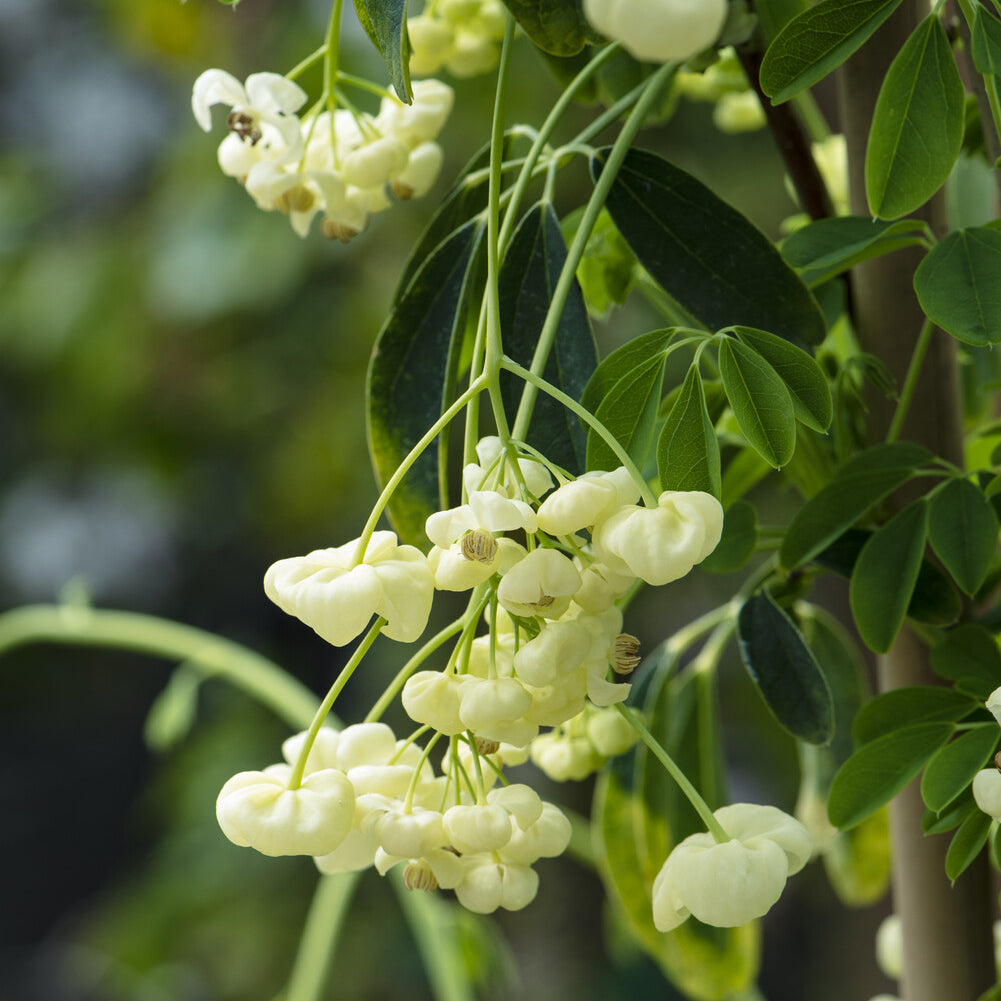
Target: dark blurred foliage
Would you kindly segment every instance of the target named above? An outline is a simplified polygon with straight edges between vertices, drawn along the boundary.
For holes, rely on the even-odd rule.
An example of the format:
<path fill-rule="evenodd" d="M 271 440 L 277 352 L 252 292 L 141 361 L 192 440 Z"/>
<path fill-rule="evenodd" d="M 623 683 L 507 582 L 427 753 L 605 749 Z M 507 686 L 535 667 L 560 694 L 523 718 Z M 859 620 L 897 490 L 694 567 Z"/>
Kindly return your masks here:
<path fill-rule="evenodd" d="M 191 82 L 207 66 L 220 66 L 240 77 L 259 69 L 284 71 L 319 44 L 328 10 L 323 0 L 246 0 L 236 9 L 208 0 L 0 0 L 0 511 L 0 600 L 5 608 L 55 600 L 72 580 L 98 605 L 154 613 L 218 632 L 271 656 L 319 692 L 343 656 L 266 601 L 259 581 L 270 562 L 356 536 L 376 493 L 365 450 L 363 373 L 403 262 L 450 178 L 487 136 L 493 84 L 489 77 L 460 84 L 456 111 L 442 138 L 447 158 L 443 179 L 428 199 L 392 208 L 348 248 L 294 235 L 283 216 L 262 213 L 214 161 L 222 130 L 203 136 L 188 111 Z M 5 657 L 0 709 L 0 998 L 17 1001 L 269 1001 L 284 983 L 316 876 L 308 859 L 269 860 L 226 843 L 213 820 L 214 795 L 230 773 L 272 762 L 286 731 L 268 713 L 215 682 L 202 687 L 197 724 L 187 739 L 155 760 L 142 744 L 143 718 L 173 666 L 123 653 L 38 646 Z M 670 998 L 675 996 L 605 912 L 598 881 L 572 860 L 542 863 L 542 892 L 529 911 L 490 923 L 463 915 L 463 935 L 491 997 Z M 696 172 L 772 233 L 791 209 L 767 135 L 721 137 L 708 125 L 706 107 L 682 106 L 673 120 L 644 138 Z M 340 1001 L 430 997 L 420 963 L 388 885 L 366 874 L 338 950 L 329 996 Z M 834 900 L 815 865 L 771 918 L 764 965 L 770 1001 L 847 998 L 824 982 L 844 973 L 841 923 L 825 924 Z M 793 750 L 775 731 L 730 664 L 729 731 L 740 794 L 793 804 Z M 632 627 L 649 646 L 725 593 L 706 580 L 641 598 Z M 541 121 L 557 87 L 523 40 L 518 47 L 510 120 Z M 384 644 L 337 708 L 345 720 L 358 720 L 398 664 L 399 650 Z M 597 330 L 602 350 L 659 322 L 635 302 Z M 346 15 L 346 68 L 381 80 L 379 64 L 350 11 Z M 558 207 L 569 212 L 586 197 L 586 172 L 574 164 Z M 573 784 L 548 794 L 586 812 L 589 788 Z M 877 918 L 869 914 L 857 942 L 868 943 Z"/>

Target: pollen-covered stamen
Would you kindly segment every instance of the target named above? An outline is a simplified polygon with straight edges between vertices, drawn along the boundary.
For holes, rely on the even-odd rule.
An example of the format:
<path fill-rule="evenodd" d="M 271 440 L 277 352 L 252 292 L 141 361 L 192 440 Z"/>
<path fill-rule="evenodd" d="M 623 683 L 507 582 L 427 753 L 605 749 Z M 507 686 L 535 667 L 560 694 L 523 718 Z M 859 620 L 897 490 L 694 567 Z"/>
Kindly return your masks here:
<path fill-rule="evenodd" d="M 404 869 L 402 878 L 405 886 L 408 890 L 422 890 L 426 892 L 434 892 L 438 887 L 437 879 L 429 866 L 422 862 L 408 864 Z"/>
<path fill-rule="evenodd" d="M 241 139 L 245 141 L 249 140 L 250 146 L 254 146 L 262 139 L 262 132 L 255 117 L 243 111 L 233 109 L 227 119 L 227 127 Z"/>
<path fill-rule="evenodd" d="M 323 221 L 321 227 L 322 233 L 325 238 L 338 241 L 345 244 L 358 235 L 359 230 L 337 221 L 327 216 Z"/>
<path fill-rule="evenodd" d="M 465 534 L 461 540 L 460 547 L 463 557 L 471 562 L 484 563 L 491 563 L 496 556 L 498 548 L 497 542 L 490 533 L 480 527 Z"/>
<path fill-rule="evenodd" d="M 543 594 L 538 600 L 533 603 L 537 608 L 548 608 L 554 604 L 555 600 L 554 596 Z"/>
<path fill-rule="evenodd" d="M 637 637 L 630 634 L 622 633 L 616 637 L 613 646 L 613 652 L 611 665 L 615 673 L 621 675 L 629 675 L 639 663 L 641 659 L 638 655 L 640 643 Z"/>
<path fill-rule="evenodd" d="M 475 745 L 477 753 L 481 756 L 484 756 L 496 753 L 500 747 L 500 741 L 489 739 L 477 736 L 475 739 Z"/>

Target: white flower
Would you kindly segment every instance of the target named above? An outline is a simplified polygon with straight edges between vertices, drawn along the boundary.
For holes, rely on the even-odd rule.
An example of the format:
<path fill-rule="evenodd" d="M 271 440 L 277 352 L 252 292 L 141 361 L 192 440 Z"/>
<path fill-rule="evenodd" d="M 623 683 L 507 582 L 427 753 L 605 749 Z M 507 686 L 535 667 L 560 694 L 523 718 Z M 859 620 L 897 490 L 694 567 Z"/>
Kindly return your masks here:
<path fill-rule="evenodd" d="M 570 673 L 582 665 L 589 652 L 593 642 L 592 634 L 578 620 L 548 622 L 535 638 L 522 645 L 514 656 L 514 669 L 520 679 L 527 684 L 537 688 L 556 683 L 559 677 Z"/>
<path fill-rule="evenodd" d="M 531 742 L 531 758 L 534 764 L 551 779 L 558 782 L 582 780 L 602 766 L 603 760 L 596 753 L 590 741 L 582 737 L 565 737 L 554 732 L 541 735 Z"/>
<path fill-rule="evenodd" d="M 264 582 L 266 594 L 286 612 L 299 618 L 336 647 L 345 645 L 362 632 L 373 615 L 383 616 L 388 621 L 383 631 L 389 638 L 403 642 L 411 642 L 419 637 L 426 625 L 433 597 L 433 580 L 424 555 L 414 547 L 398 545 L 395 533 L 387 531 L 374 532 L 360 564 L 355 565 L 359 540 L 334 548 L 315 551 L 306 556 L 280 560 L 267 571 Z"/>
<path fill-rule="evenodd" d="M 541 804 L 541 811 L 534 822 L 523 827 L 516 827 L 509 842 L 501 851 L 503 859 L 529 866 L 541 857 L 556 857 L 564 851 L 569 843 L 572 831 L 571 823 L 555 804 L 546 802 Z"/>
<path fill-rule="evenodd" d="M 488 476 L 493 476 L 501 462 L 506 463 L 498 488 L 511 497 L 519 495 L 520 486 L 517 478 L 502 455 L 504 449 L 498 436 L 488 436 L 479 440 L 476 446 L 476 452 L 479 463 L 466 465 L 463 470 L 463 482 L 467 492 L 483 489 Z M 518 464 L 521 475 L 530 494 L 536 497 L 542 497 L 553 485 L 553 480 L 546 467 L 534 459 L 518 458 Z"/>
<path fill-rule="evenodd" d="M 467 725 L 459 718 L 459 707 L 467 677 L 436 671 L 421 671 L 410 677 L 404 685 L 401 700 L 404 709 L 415 722 L 431 725 L 435 730 L 447 735 L 453 735 L 465 731 Z"/>
<path fill-rule="evenodd" d="M 469 910 L 484 914 L 492 913 L 499 908 L 513 911 L 522 909 L 534 899 L 538 889 L 538 876 L 530 867 L 513 863 L 496 862 L 491 857 L 473 856 L 465 866 L 462 880 L 454 889 L 460 903 Z"/>
<path fill-rule="evenodd" d="M 436 142 L 424 142 L 410 152 L 408 162 L 404 169 L 395 175 L 391 184 L 391 190 L 398 199 L 405 200 L 426 195 L 439 176 L 444 158 L 443 150 Z"/>
<path fill-rule="evenodd" d="M 286 785 L 292 769 L 286 765 L 274 765 L 263 771 L 241 772 L 228 780 L 219 793 L 216 806 L 217 819 L 226 837 L 237 845 L 253 847 L 265 855 L 325 855 L 335 850 L 347 836 L 352 826 L 355 802 L 354 787 L 342 771 L 326 768 L 305 776 L 299 788 L 292 790 Z"/>
<path fill-rule="evenodd" d="M 376 127 L 385 134 L 390 134 L 402 142 L 411 150 L 415 150 L 423 144 L 431 142 L 437 138 L 449 115 L 454 102 L 454 93 L 451 87 L 438 80 L 420 80 L 413 83 L 413 103 L 407 106 L 393 97 L 384 98 L 375 121 Z M 408 24 L 413 25 L 414 18 Z"/>
<path fill-rule="evenodd" d="M 525 713 L 531 709 L 532 698 L 521 683 L 512 678 L 487 678 L 469 677 L 462 691 L 459 715 L 466 727 L 478 736 L 520 746 L 527 745 L 538 732 L 538 726 L 525 720 Z"/>
<path fill-rule="evenodd" d="M 624 466 L 612 472 L 589 472 L 561 486 L 547 497 L 538 510 L 539 528 L 554 536 L 570 535 L 582 529 L 591 527 L 618 506 L 635 504 L 641 492 Z"/>
<path fill-rule="evenodd" d="M 1001 726 L 1001 688 L 997 688 L 989 696 L 985 703 L 986 707 Z"/>
<path fill-rule="evenodd" d="M 587 736 L 599 754 L 607 758 L 623 754 L 636 744 L 638 737 L 636 732 L 626 719 L 616 710 L 604 709 L 590 713 L 587 723 Z"/>
<path fill-rule="evenodd" d="M 877 964 L 882 972 L 891 979 L 900 979 L 903 967 L 903 951 L 902 922 L 900 916 L 896 914 L 890 914 L 884 919 L 877 930 L 875 941 L 875 948 Z"/>
<path fill-rule="evenodd" d="M 345 153 L 341 161 L 341 174 L 347 184 L 362 188 L 379 188 L 406 168 L 409 158 L 407 147 L 398 139 L 392 136 L 383 136 Z"/>
<path fill-rule="evenodd" d="M 722 536 L 723 508 L 713 495 L 699 491 L 666 491 L 659 496 L 657 508 L 623 506 L 596 527 L 593 538 L 594 547 L 600 557 L 611 569 L 620 573 L 631 573 L 652 585 L 662 585 L 682 577 L 713 551 Z"/>
<path fill-rule="evenodd" d="M 994 768 L 980 770 L 974 777 L 972 785 L 972 792 L 977 805 L 982 811 L 997 820 L 1001 820 L 1001 772 Z"/>
<path fill-rule="evenodd" d="M 674 848 L 657 875 L 653 887 L 653 919 L 658 930 L 668 931 L 678 926 L 691 914 L 703 923 L 720 927 L 736 927 L 763 916 L 779 898 L 789 876 L 800 870 L 809 858 L 812 848 L 808 832 L 797 820 L 774 807 L 742 803 L 721 808 L 713 813 L 732 840 L 720 844 L 707 832 L 691 835 Z"/>
<path fill-rule="evenodd" d="M 488 803 L 480 805 L 455 805 L 446 810 L 443 818 L 445 831 L 452 846 L 463 855 L 475 853 L 496 851 L 508 843 L 512 835 L 512 822 L 510 813 L 501 805 Z"/>
<path fill-rule="evenodd" d="M 535 549 L 503 576 L 497 591 L 498 599 L 510 614 L 530 617 L 559 618 L 569 606 L 571 597 L 581 586 L 581 575 L 570 559 L 555 550 L 547 549 Z"/>
<path fill-rule="evenodd" d="M 688 59 L 712 45 L 722 29 L 728 10 L 727 0 L 584 0 L 583 8 L 585 16 L 592 26 L 610 39 L 621 42 L 624 48 L 638 60 L 655 62 Z"/>
<path fill-rule="evenodd" d="M 536 512 L 527 504 L 518 500 L 510 499 L 500 492 L 489 490 L 474 490 L 469 493 L 468 503 L 455 508 L 433 513 L 426 521 L 425 529 L 429 539 L 440 548 L 447 548 L 468 532 L 480 529 L 489 533 L 522 530 L 533 534 L 537 527 Z"/>

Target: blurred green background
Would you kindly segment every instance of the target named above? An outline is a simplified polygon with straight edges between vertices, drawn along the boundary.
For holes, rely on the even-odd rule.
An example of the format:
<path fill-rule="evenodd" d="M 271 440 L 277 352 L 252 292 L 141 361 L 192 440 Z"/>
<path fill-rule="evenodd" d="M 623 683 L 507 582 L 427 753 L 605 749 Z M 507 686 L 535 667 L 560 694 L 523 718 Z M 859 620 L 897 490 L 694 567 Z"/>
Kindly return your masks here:
<path fill-rule="evenodd" d="M 443 178 L 426 200 L 394 206 L 348 247 L 294 235 L 283 216 L 262 213 L 214 161 L 223 125 L 206 137 L 189 114 L 190 86 L 204 68 L 286 71 L 320 42 L 329 10 L 323 0 L 245 0 L 237 10 L 208 0 L 0 0 L 0 497 L 0 600 L 3 608 L 57 600 L 68 584 L 98 605 L 156 614 L 217 632 L 270 656 L 318 692 L 324 690 L 343 656 L 266 601 L 260 581 L 271 561 L 354 538 L 376 495 L 364 439 L 364 372 L 401 266 L 451 179 L 487 136 L 493 80 L 460 81 L 456 109 L 441 138 L 447 154 Z M 284 983 L 316 877 L 309 859 L 269 859 L 228 844 L 214 823 L 214 796 L 230 773 L 272 762 L 287 731 L 269 713 L 216 682 L 201 687 L 196 725 L 180 744 L 154 755 L 143 742 L 144 718 L 174 666 L 136 655 L 42 645 L 19 650 L 0 661 L 0 1000 L 17 1001 L 271 1001 Z M 605 911 L 597 878 L 574 861 L 543 862 L 540 898 L 524 913 L 487 920 L 460 915 L 459 938 L 485 998 L 675 998 Z M 762 984 L 769 1001 L 853 1001 L 891 986 L 873 969 L 871 939 L 881 911 L 846 916 L 814 865 L 768 918 Z M 767 134 L 727 136 L 713 130 L 707 106 L 682 103 L 672 120 L 642 138 L 703 178 L 773 235 L 793 209 Z M 430 997 L 420 963 L 389 887 L 371 872 L 363 878 L 335 963 L 329 997 L 340 1001 Z M 730 662 L 724 699 L 735 796 L 794 805 L 795 757 Z M 730 581 L 695 577 L 636 601 L 629 625 L 649 649 L 675 625 L 726 596 Z M 509 120 L 539 123 L 559 89 L 524 39 L 518 45 Z M 337 708 L 347 721 L 358 720 L 400 662 L 392 644 L 383 644 Z M 659 322 L 642 302 L 634 302 L 595 327 L 601 352 Z M 345 68 L 381 81 L 381 67 L 349 10 L 345 22 Z M 578 162 L 568 170 L 558 207 L 569 212 L 586 197 L 586 172 Z M 590 787 L 543 785 L 546 795 L 586 813 Z"/>

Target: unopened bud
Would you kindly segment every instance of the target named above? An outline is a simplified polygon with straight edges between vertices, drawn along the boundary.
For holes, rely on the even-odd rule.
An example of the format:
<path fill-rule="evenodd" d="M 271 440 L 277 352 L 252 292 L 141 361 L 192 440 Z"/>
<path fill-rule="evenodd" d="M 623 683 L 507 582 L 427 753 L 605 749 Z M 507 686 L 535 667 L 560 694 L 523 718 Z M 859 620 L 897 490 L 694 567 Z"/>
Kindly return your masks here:
<path fill-rule="evenodd" d="M 251 146 L 255 145 L 262 139 L 262 133 L 254 117 L 246 112 L 234 110 L 229 114 L 226 126 L 242 140 L 249 140 Z"/>
<path fill-rule="evenodd" d="M 346 225 L 329 217 L 325 217 L 321 226 L 321 230 L 324 237 L 331 240 L 337 240 L 342 243 L 346 244 L 357 235 L 359 231 L 352 227 Z"/>
<path fill-rule="evenodd" d="M 491 563 L 497 555 L 498 544 L 491 534 L 483 529 L 479 528 L 463 536 L 460 546 L 462 554 L 469 561 L 480 563 Z"/>
<path fill-rule="evenodd" d="M 496 753 L 500 747 L 500 742 L 498 741 L 477 736 L 475 739 L 475 744 L 476 750 L 479 755 L 484 756 Z"/>
<path fill-rule="evenodd" d="M 613 647 L 612 667 L 615 674 L 626 675 L 631 673 L 640 662 L 638 654 L 640 644 L 638 638 L 630 634 L 622 633 L 616 637 Z"/>
<path fill-rule="evenodd" d="M 402 876 L 405 887 L 409 890 L 422 890 L 426 892 L 434 892 L 438 887 L 438 882 L 430 867 L 423 863 L 409 863 L 405 868 Z"/>

